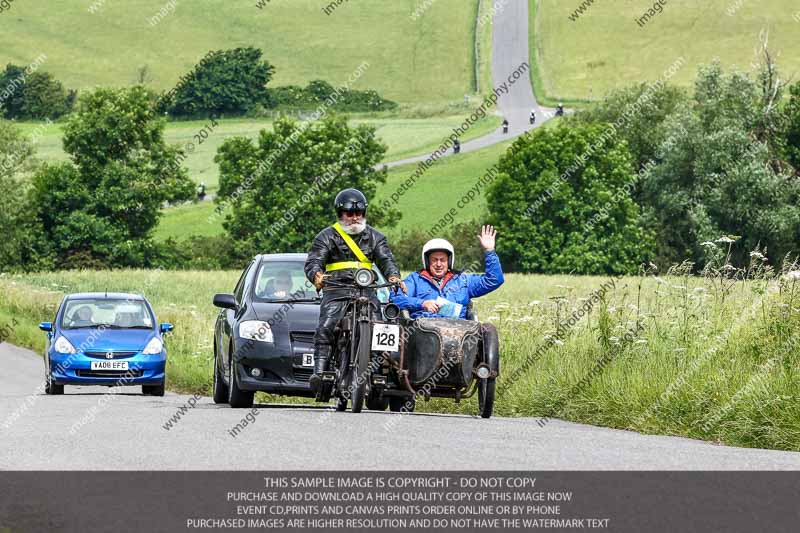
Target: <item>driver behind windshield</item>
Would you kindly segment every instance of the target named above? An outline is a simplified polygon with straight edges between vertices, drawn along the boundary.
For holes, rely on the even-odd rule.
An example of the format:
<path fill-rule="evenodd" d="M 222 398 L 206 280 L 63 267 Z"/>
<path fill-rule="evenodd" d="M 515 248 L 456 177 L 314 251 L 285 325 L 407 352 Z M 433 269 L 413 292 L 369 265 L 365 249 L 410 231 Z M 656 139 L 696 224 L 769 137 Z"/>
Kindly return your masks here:
<path fill-rule="evenodd" d="M 71 326 L 74 327 L 82 327 L 89 326 L 94 324 L 93 313 L 90 307 L 84 305 L 78 308 L 74 313 L 72 317 Z"/>
<path fill-rule="evenodd" d="M 264 291 L 267 298 L 286 298 L 290 296 L 293 285 L 290 273 L 287 271 L 281 271 L 276 274 L 274 278 L 268 282 Z"/>

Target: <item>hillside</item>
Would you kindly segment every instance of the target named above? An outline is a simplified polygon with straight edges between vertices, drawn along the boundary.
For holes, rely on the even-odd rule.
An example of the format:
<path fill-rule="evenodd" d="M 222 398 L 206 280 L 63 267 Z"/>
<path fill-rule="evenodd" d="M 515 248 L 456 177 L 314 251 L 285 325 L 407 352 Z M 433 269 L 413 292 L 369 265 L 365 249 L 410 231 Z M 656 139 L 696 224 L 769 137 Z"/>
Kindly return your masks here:
<path fill-rule="evenodd" d="M 530 0 L 538 12 L 531 14 L 534 33 L 531 39 L 532 56 L 537 58 L 540 78 L 535 86 L 539 97 L 547 96 L 546 100 L 597 100 L 610 90 L 642 81 L 654 81 L 681 56 L 687 61 L 671 81 L 688 87 L 694 78 L 698 66 L 719 58 L 724 66 L 750 70 L 761 46 L 759 35 L 769 35 L 769 48 L 778 55 L 778 64 L 784 76 L 797 78 L 800 67 L 800 5 L 794 0 L 762 0 L 757 2 L 748 0 L 671 0 L 654 16 L 641 19 L 654 2 L 609 2 L 570 0 Z M 584 6 L 583 13 L 575 12 L 580 6 Z"/>
<path fill-rule="evenodd" d="M 137 69 L 146 64 L 152 73 L 151 87 L 167 90 L 211 49 L 257 46 L 277 69 L 272 85 L 304 84 L 313 79 L 323 79 L 341 85 L 363 61 L 370 65 L 354 87 L 377 89 L 385 97 L 403 103 L 445 104 L 462 100 L 464 94 L 474 92 L 474 35 L 477 0 L 436 0 L 417 21 L 411 18 L 419 0 L 362 0 L 343 4 L 328 15 L 322 10 L 323 2 L 312 0 L 271 0 L 259 9 L 254 1 L 207 0 L 200 4 L 178 2 L 154 27 L 149 23 L 166 4 L 165 0 L 85 0 L 50 0 L 46 2 L 16 2 L 0 19 L 0 64 L 12 63 L 26 65 L 41 53 L 48 57 L 42 69 L 52 72 L 69 87 L 81 89 L 101 85 L 129 85 L 136 80 Z"/>

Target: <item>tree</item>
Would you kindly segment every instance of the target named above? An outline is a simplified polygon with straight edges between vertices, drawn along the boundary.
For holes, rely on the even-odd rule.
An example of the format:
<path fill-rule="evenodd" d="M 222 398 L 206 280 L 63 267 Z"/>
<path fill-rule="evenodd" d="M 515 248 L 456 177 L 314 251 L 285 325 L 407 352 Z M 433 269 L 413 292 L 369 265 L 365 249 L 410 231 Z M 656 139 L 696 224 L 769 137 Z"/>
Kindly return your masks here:
<path fill-rule="evenodd" d="M 785 114 L 787 121 L 787 129 L 785 135 L 785 155 L 787 159 L 793 166 L 797 175 L 800 175 L 800 81 L 790 87 L 790 97 L 785 109 Z"/>
<path fill-rule="evenodd" d="M 261 59 L 262 51 L 253 47 L 210 52 L 177 86 L 167 106 L 171 114 L 178 116 L 241 114 L 259 104 L 266 105 L 268 98 L 267 85 L 273 74 L 274 68 L 269 62 Z"/>
<path fill-rule="evenodd" d="M 360 189 L 370 201 L 367 218 L 371 225 L 393 225 L 399 217 L 397 210 L 381 208 L 374 200 L 377 185 L 386 181 L 386 171 L 373 169 L 380 161 L 387 148 L 376 138 L 374 128 L 363 126 L 351 129 L 344 118 L 329 117 L 309 126 L 286 119 L 275 121 L 273 132 L 261 131 L 257 144 L 246 138 L 230 138 L 219 147 L 215 160 L 220 166 L 220 190 L 216 202 L 230 205 L 232 209 L 223 224 L 239 255 L 247 256 L 256 253 L 306 251 L 316 233 L 334 221 L 333 202 L 336 193 L 341 189 L 352 187 Z"/>
<path fill-rule="evenodd" d="M 70 112 L 74 104 L 76 97 L 76 91 L 66 91 L 61 82 L 57 80 L 49 73 L 37 71 L 26 73 L 24 68 L 9 64 L 0 77 L 0 88 L 12 88 L 11 93 L 3 102 L 3 115 L 10 119 L 55 119 Z"/>
<path fill-rule="evenodd" d="M 779 146 L 765 124 L 776 123 L 769 115 L 772 98 L 766 99 L 759 81 L 739 72 L 727 74 L 716 63 L 700 69 L 696 82 L 693 103 L 675 114 L 666 133 L 675 141 L 665 148 L 663 159 L 643 181 L 643 194 L 647 223 L 657 231 L 661 261 L 667 263 L 691 259 L 700 267 L 705 264 L 707 253 L 704 244 L 730 234 L 742 237 L 733 254 L 733 262 L 740 267 L 748 262 L 748 252 L 758 247 L 766 247 L 772 261 L 780 261 L 785 254 L 796 250 L 800 232 L 800 185 L 797 179 L 781 170 Z"/>
<path fill-rule="evenodd" d="M 166 145 L 163 139 L 164 123 L 154 110 L 151 96 L 142 86 L 129 89 L 98 89 L 81 97 L 79 110 L 66 124 L 63 142 L 64 150 L 71 156 L 71 162 L 46 165 L 34 177 L 30 200 L 32 208 L 48 240 L 52 243 L 59 267 L 68 268 L 87 266 L 147 266 L 155 253 L 150 234 L 159 221 L 161 203 L 193 198 L 194 188 L 185 171 L 175 162 L 181 150 Z"/>
<path fill-rule="evenodd" d="M 41 240 L 24 201 L 26 190 L 26 181 L 22 178 L 35 169 L 34 149 L 31 143 L 10 123 L 0 119 L 0 189 L 3 193 L 0 197 L 0 233 L 3 237 L 0 241 L 0 270 L 35 269 L 42 259 L 39 247 Z"/>
<path fill-rule="evenodd" d="M 630 190 L 637 180 L 631 156 L 624 141 L 617 139 L 607 125 L 576 125 L 538 131 L 527 138 L 518 139 L 510 151 L 499 161 L 499 176 L 488 189 L 487 196 L 491 223 L 499 230 L 498 251 L 505 265 L 512 270 L 526 272 L 597 274 L 633 272 L 652 252 L 652 239 L 640 226 L 640 209 L 631 197 Z"/>
<path fill-rule="evenodd" d="M 581 124 L 605 123 L 617 125 L 617 134 L 627 142 L 637 169 L 643 168 L 649 161 L 657 159 L 659 148 L 665 139 L 663 123 L 688 98 L 684 91 L 671 85 L 643 83 L 614 91 L 605 98 L 587 110 L 577 113 L 567 120 Z"/>

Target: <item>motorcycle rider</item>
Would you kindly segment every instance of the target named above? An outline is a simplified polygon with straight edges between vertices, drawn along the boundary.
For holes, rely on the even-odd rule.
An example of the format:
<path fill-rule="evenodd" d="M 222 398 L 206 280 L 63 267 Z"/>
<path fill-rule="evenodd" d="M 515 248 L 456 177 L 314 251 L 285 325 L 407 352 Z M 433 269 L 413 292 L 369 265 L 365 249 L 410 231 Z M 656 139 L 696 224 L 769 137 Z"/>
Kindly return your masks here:
<path fill-rule="evenodd" d="M 322 289 L 326 278 L 332 278 L 340 282 L 353 284 L 355 271 L 360 268 L 371 269 L 373 260 L 389 282 L 398 282 L 405 293 L 406 289 L 400 277 L 400 272 L 384 235 L 366 223 L 367 200 L 364 194 L 356 189 L 345 189 L 338 193 L 334 201 L 338 222 L 320 231 L 314 239 L 306 260 L 304 269 L 307 279 L 314 284 L 318 291 Z M 320 309 L 320 316 L 315 338 L 314 372 L 310 379 L 312 390 L 318 394 L 322 373 L 326 371 L 335 340 L 334 329 L 342 317 L 354 289 L 331 287 L 324 291 Z"/>
<path fill-rule="evenodd" d="M 456 138 L 453 142 L 453 150 L 454 154 L 456 154 L 460 153 L 461 148 L 461 144 L 459 140 L 457 139 Z"/>
<path fill-rule="evenodd" d="M 530 114 L 530 123 L 531 125 L 535 124 L 536 120 L 536 115 L 535 110 L 532 110 Z"/>
<path fill-rule="evenodd" d="M 560 116 L 559 117 L 564 115 L 564 107 L 562 103 L 559 103 L 556 109 L 556 116 Z"/>
<path fill-rule="evenodd" d="M 508 120 L 504 118 L 502 125 L 503 132 L 504 134 L 508 133 L 509 127 L 509 122 Z"/>
<path fill-rule="evenodd" d="M 485 274 L 464 273 L 453 269 L 455 255 L 453 245 L 445 239 L 438 238 L 428 241 L 424 246 L 422 252 L 423 269 L 408 275 L 404 281 L 408 289 L 407 294 L 392 294 L 392 301 L 401 308 L 409 311 L 411 318 L 428 317 L 449 317 L 465 319 L 467 308 L 471 299 L 485 295 L 499 288 L 505 282 L 499 259 L 495 251 L 496 231 L 492 226 L 483 226 L 479 239 L 484 250 L 485 262 Z M 450 308 L 446 311 L 457 311 L 456 316 L 444 312 L 446 306 Z M 454 308 L 452 304 L 462 306 Z"/>

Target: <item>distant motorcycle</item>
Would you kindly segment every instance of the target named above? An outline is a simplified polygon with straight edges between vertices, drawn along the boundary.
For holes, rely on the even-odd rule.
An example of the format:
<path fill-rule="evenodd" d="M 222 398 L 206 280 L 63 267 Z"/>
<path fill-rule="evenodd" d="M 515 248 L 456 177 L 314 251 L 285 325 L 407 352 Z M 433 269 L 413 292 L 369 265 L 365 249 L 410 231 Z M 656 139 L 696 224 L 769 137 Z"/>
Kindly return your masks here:
<path fill-rule="evenodd" d="M 563 116 L 564 114 L 564 109 L 563 105 L 559 104 L 556 109 L 555 115 L 559 117 Z"/>
<path fill-rule="evenodd" d="M 461 149 L 461 143 L 457 139 L 454 141 L 453 148 L 453 153 L 456 154 L 460 153 Z"/>
<path fill-rule="evenodd" d="M 509 130 L 509 122 L 506 120 L 504 120 L 502 124 L 503 132 L 505 134 L 507 134 Z"/>

